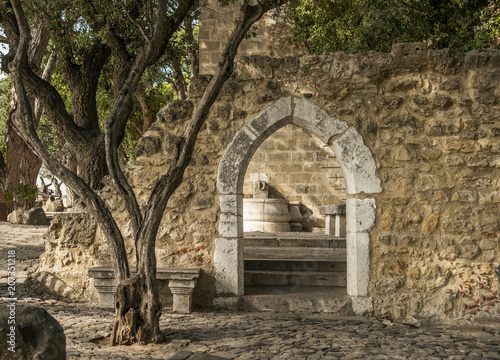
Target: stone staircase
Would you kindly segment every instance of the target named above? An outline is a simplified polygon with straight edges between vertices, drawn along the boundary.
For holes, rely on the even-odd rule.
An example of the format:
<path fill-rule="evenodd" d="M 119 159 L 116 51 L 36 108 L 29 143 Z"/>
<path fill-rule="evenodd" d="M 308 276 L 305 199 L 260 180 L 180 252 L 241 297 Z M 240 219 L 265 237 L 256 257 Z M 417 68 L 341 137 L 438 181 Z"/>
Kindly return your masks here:
<path fill-rule="evenodd" d="M 345 238 L 336 238 L 322 234 L 298 233 L 280 233 L 276 234 L 256 233 L 246 233 L 244 241 L 245 273 L 245 287 L 266 286 L 317 286 L 346 287 L 346 245 Z"/>
<path fill-rule="evenodd" d="M 245 233 L 244 244 L 245 289 L 244 306 L 246 310 L 286 312 L 291 311 L 322 312 L 333 312 L 346 314 L 350 312 L 350 300 L 346 293 L 346 238 L 340 238 L 329 235 L 310 233 L 267 233 L 253 232 Z"/>

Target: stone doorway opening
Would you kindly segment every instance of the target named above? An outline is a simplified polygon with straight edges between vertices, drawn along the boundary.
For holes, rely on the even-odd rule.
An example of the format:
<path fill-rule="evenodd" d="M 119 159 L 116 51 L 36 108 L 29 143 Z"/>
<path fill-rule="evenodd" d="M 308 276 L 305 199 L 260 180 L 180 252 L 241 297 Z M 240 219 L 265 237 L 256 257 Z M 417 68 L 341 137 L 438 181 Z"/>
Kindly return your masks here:
<path fill-rule="evenodd" d="M 255 152 L 247 168 L 243 188 L 244 272 L 245 307 L 254 310 L 305 310 L 317 312 L 337 310 L 349 302 L 346 296 L 346 252 L 345 209 L 346 191 L 343 173 L 334 153 L 329 146 L 303 128 L 293 124 L 287 124 L 268 137 Z"/>
<path fill-rule="evenodd" d="M 221 158 L 218 171 L 218 185 L 221 213 L 219 223 L 219 237 L 215 241 L 216 292 L 219 298 L 238 297 L 245 295 L 243 205 L 245 176 L 250 161 L 261 144 L 276 131 L 289 124 L 295 125 L 318 137 L 321 141 L 332 149 L 342 169 L 346 186 L 347 229 L 346 244 L 347 263 L 346 267 L 347 283 L 347 294 L 353 299 L 353 308 L 359 312 L 371 311 L 371 300 L 368 296 L 369 268 L 369 231 L 375 220 L 375 200 L 367 197 L 366 194 L 378 193 L 382 191 L 376 165 L 370 150 L 364 143 L 362 137 L 355 128 L 331 115 L 316 105 L 304 99 L 292 97 L 286 97 L 279 100 L 252 119 L 238 131 Z M 356 197 L 364 192 L 363 199 Z"/>

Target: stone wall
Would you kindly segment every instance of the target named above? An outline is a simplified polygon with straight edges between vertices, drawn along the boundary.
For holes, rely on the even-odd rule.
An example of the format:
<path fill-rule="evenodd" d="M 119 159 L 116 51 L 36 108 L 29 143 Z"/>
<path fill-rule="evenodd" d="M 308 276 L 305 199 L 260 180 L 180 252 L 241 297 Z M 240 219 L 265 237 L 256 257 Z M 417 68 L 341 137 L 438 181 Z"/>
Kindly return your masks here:
<path fill-rule="evenodd" d="M 325 222 L 324 215 L 321 215 L 319 207 L 326 204 L 336 204 L 345 203 L 346 195 L 345 186 L 342 171 L 333 151 L 318 138 L 297 125 L 287 125 L 274 133 L 262 143 L 253 156 L 246 173 L 243 191 L 244 197 L 252 197 L 253 189 L 252 174 L 265 174 L 268 178 L 270 198 L 281 198 L 291 201 L 300 201 L 303 218 L 303 231 L 324 231 Z"/>
<path fill-rule="evenodd" d="M 495 268 L 499 264 L 500 214 L 500 51 L 493 50 L 458 53 L 448 50 L 428 51 L 423 44 L 399 44 L 388 54 L 374 53 L 351 55 L 340 53 L 294 58 L 242 57 L 238 62 L 235 74 L 226 84 L 213 107 L 205 128 L 200 134 L 192 164 L 187 171 L 184 182 L 169 203 L 159 232 L 157 254 L 159 266 L 200 267 L 205 271 L 194 298 L 199 304 L 208 305 L 214 299 L 217 267 L 224 255 L 223 250 L 214 260 L 221 211 L 216 187 L 217 171 L 223 153 L 239 130 L 267 107 L 286 97 L 304 98 L 347 124 L 359 134 L 373 156 L 383 191 L 371 195 L 375 217 L 368 227 L 369 277 L 367 307 L 377 316 L 396 320 L 429 319 L 473 319 L 500 316 L 498 301 L 499 281 Z M 137 161 L 126 170 L 143 206 L 155 180 L 166 168 L 173 137 L 179 134 L 192 109 L 191 102 L 172 102 L 161 111 L 158 120 L 139 142 Z M 113 210 L 131 245 L 130 228 L 123 204 L 109 185 L 101 193 Z M 209 79 L 203 76 L 191 81 L 191 98 L 195 103 Z M 348 191 L 347 197 L 363 202 L 366 196 L 363 191 Z M 52 246 L 50 256 L 58 257 L 61 253 Z M 83 272 L 87 264 L 81 263 L 78 270 Z M 346 159 L 355 155 L 343 152 Z M 98 234 L 96 242 L 104 242 Z M 82 251 L 72 247 L 71 253 Z"/>
<path fill-rule="evenodd" d="M 223 7 L 221 7 L 219 2 L 214 0 L 207 0 L 206 5 L 201 8 L 199 26 L 199 42 L 200 74 L 214 74 L 221 55 L 228 38 L 232 31 L 239 12 L 240 5 L 231 4 Z M 302 55 L 306 53 L 305 49 L 299 45 L 291 45 L 289 42 L 290 37 L 287 25 L 280 10 L 271 10 L 262 17 L 251 29 L 247 38 L 243 40 L 238 50 L 238 56 L 262 55 L 279 58 L 287 56 L 295 56 Z"/>

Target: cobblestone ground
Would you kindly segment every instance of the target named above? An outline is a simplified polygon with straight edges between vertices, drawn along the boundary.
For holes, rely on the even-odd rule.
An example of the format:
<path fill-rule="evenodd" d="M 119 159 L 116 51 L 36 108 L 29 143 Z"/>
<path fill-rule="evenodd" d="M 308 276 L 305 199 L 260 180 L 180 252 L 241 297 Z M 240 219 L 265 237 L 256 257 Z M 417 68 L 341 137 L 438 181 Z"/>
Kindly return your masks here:
<path fill-rule="evenodd" d="M 66 334 L 68 359 L 171 359 L 175 360 L 220 359 L 500 359 L 500 324 L 495 323 L 448 327 L 438 325 L 417 327 L 406 325 L 382 323 L 374 319 L 355 317 L 338 317 L 327 315 L 309 315 L 258 313 L 233 313 L 210 311 L 197 311 L 187 315 L 178 315 L 165 309 L 161 319 L 161 326 L 168 338 L 167 343 L 158 345 L 109 347 L 109 340 L 114 318 L 113 311 L 98 308 L 93 304 L 50 299 L 46 294 L 39 296 L 32 294 L 21 286 L 18 296 L 18 305 L 27 304 L 43 307 L 60 322 Z M 0 298 L 0 306 L 6 306 L 8 298 Z M 40 249 L 33 252 L 27 249 L 27 259 Z M 39 239 L 33 242 L 39 247 Z M 9 243 L 9 248 L 17 244 Z"/>

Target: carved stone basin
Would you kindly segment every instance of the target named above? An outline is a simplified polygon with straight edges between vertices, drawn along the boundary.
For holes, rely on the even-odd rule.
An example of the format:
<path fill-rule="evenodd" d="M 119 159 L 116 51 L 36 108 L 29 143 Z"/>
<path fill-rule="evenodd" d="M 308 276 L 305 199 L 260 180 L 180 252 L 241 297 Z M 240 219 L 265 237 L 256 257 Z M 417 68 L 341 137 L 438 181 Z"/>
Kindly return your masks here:
<path fill-rule="evenodd" d="M 270 232 L 290 232 L 290 215 L 287 200 L 280 199 L 258 198 L 256 199 L 243 199 L 243 226 L 245 232 L 257 231 Z"/>

